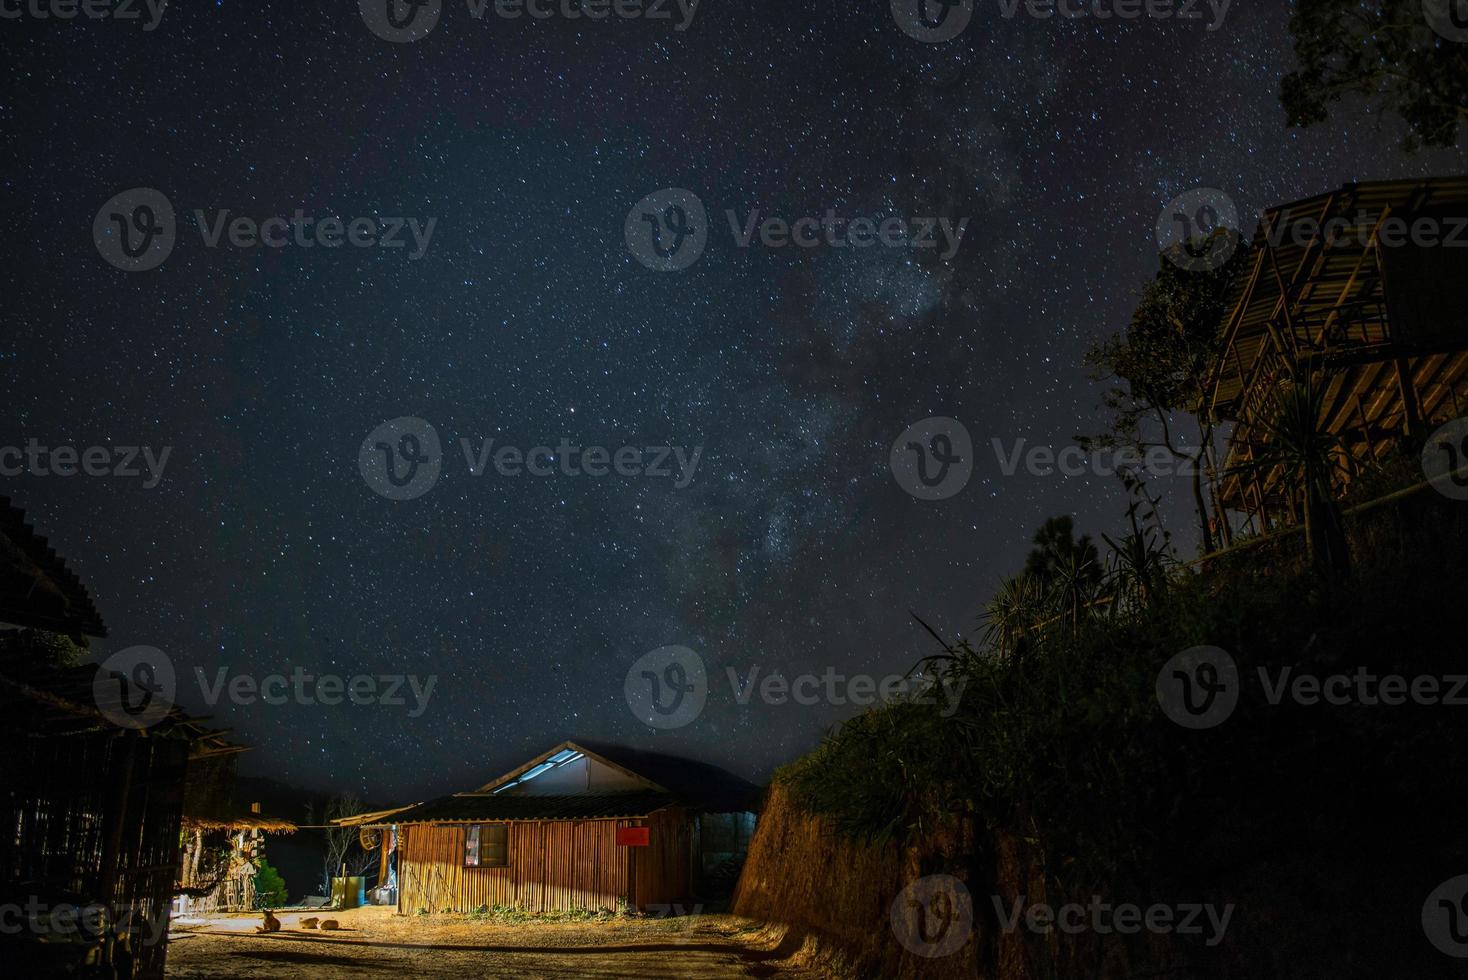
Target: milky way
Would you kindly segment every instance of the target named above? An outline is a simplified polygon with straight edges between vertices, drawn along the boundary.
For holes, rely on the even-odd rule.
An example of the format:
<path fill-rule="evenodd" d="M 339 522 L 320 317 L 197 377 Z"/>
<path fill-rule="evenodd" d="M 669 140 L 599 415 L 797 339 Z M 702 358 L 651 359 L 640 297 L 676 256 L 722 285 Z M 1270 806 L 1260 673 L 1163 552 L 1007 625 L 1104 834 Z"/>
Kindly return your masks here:
<path fill-rule="evenodd" d="M 177 672 L 180 700 L 254 746 L 247 769 L 385 800 L 469 787 L 564 738 L 580 736 L 696 755 L 756 778 L 805 751 L 852 706 L 738 703 L 726 672 L 900 674 L 936 648 L 911 611 L 948 636 L 969 635 L 994 584 L 1020 566 L 1035 527 L 1062 512 L 1093 533 L 1119 528 L 1126 500 L 1114 478 L 1002 474 L 991 440 L 1060 446 L 1097 428 L 1099 391 L 1080 361 L 1092 342 L 1121 328 L 1158 262 L 1154 224 L 1170 198 L 1202 185 L 1226 190 L 1243 216 L 1350 181 L 1460 172 L 1461 153 L 1402 154 L 1399 122 L 1347 104 L 1314 130 L 1287 130 L 1275 91 L 1292 64 L 1285 3 L 1237 2 L 1222 22 L 1010 19 L 985 2 L 957 40 L 929 45 L 902 33 L 886 3 L 703 2 L 690 21 L 670 2 L 671 20 L 474 17 L 463 0 L 448 0 L 433 31 L 403 44 L 374 35 L 354 3 L 176 3 L 157 22 L 2 20 L 4 169 L 3 445 L 172 447 L 161 480 L 23 472 L 0 483 L 87 582 L 112 632 L 97 655 L 140 644 L 164 650 Z M 214 682 L 220 668 L 257 678 L 293 670 L 438 678 L 425 712 L 381 705 L 206 705 L 195 672 Z M 968 219 L 961 247 L 945 261 L 942 248 L 739 245 L 734 216 Z M 700 447 L 693 478 L 472 472 L 459 440 L 494 446 Z M 235 246 L 219 212 L 255 222 L 296 215 L 434 220 L 427 248 L 404 247 Z M 962 420 L 976 445 L 973 479 L 950 500 L 917 501 L 893 480 L 887 452 L 905 427 L 935 415 Z M 695 649 L 709 666 L 708 704 L 689 725 L 654 730 L 633 717 L 622 682 L 637 657 L 668 644 Z M 174 252 L 152 272 L 124 272 L 101 258 L 92 225 L 109 197 L 138 186 L 161 191 L 178 214 Z M 359 447 L 377 425 L 402 416 L 429 420 L 442 440 L 441 477 L 423 496 L 397 502 L 374 492 L 359 470 Z M 682 272 L 646 268 L 623 235 L 632 206 L 665 187 L 691 191 L 708 211 L 704 254 Z M 1182 553 L 1194 547 L 1185 501 L 1164 513 Z"/>

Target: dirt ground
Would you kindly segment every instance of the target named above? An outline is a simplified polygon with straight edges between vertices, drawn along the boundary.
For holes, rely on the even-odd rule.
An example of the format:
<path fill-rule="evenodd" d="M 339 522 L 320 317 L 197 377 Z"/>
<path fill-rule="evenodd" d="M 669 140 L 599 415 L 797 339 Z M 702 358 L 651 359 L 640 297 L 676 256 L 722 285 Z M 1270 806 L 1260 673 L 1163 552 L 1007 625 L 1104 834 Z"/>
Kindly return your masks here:
<path fill-rule="evenodd" d="M 819 974 L 797 968 L 789 957 L 793 951 L 767 947 L 753 937 L 758 924 L 724 915 L 702 915 L 656 919 L 539 923 L 478 922 L 461 916 L 402 917 L 389 908 L 373 907 L 340 912 L 280 912 L 281 932 L 257 935 L 258 914 L 211 916 L 200 925 L 177 924 L 170 930 L 167 977 L 171 980 L 220 980 L 251 977 L 285 980 L 351 977 L 415 980 L 423 978 L 544 980 L 654 978 L 705 980 L 757 977 L 818 978 Z M 307 914 L 338 919 L 343 929 L 328 933 L 299 929 L 299 920 Z"/>

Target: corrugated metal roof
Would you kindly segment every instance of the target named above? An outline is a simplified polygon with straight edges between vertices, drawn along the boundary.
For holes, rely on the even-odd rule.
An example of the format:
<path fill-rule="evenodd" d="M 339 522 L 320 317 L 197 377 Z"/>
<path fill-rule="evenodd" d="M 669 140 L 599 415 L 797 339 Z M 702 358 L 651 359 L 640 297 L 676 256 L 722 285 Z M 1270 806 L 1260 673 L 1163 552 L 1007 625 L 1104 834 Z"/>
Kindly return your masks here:
<path fill-rule="evenodd" d="M 762 792 L 759 787 L 714 765 L 681 757 L 635 749 L 613 744 L 580 740 L 567 740 L 500 777 L 477 788 L 474 793 L 503 792 L 517 781 L 526 780 L 530 774 L 547 763 L 562 757 L 567 761 L 584 755 L 633 777 L 649 792 L 668 792 L 677 797 L 681 805 L 714 812 L 758 811 Z"/>
<path fill-rule="evenodd" d="M 654 782 L 675 794 L 684 805 L 714 812 L 758 811 L 762 790 L 745 779 L 706 762 L 596 741 L 579 740 L 570 744 L 599 756 Z"/>
<path fill-rule="evenodd" d="M 439 798 L 396 813 L 383 821 L 397 824 L 447 822 L 511 822 L 516 821 L 642 818 L 678 802 L 674 796 L 661 793 L 625 793 L 621 794 L 590 795 L 523 796 L 482 794 L 463 794 Z"/>

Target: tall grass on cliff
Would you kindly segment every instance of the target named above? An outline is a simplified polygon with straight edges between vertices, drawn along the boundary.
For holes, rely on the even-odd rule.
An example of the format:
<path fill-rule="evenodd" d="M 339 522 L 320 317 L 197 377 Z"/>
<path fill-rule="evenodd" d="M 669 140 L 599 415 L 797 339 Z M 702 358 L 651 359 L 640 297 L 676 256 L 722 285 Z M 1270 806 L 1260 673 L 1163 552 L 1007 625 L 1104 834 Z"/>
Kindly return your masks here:
<path fill-rule="evenodd" d="M 1104 886 L 1114 892 L 1146 879 L 1202 880 L 1278 852 L 1316 848 L 1338 850 L 1394 832 L 1415 840 L 1456 809 L 1450 796 L 1468 773 L 1454 709 L 1446 706 L 1328 707 L 1271 702 L 1259 672 L 1328 675 L 1364 668 L 1376 674 L 1437 675 L 1468 672 L 1460 611 L 1468 606 L 1468 520 L 1460 506 L 1427 493 L 1352 520 L 1347 530 L 1354 562 L 1349 577 L 1321 577 L 1296 538 L 1218 559 L 1204 573 L 1171 564 L 1159 543 L 1141 532 L 1112 543 L 1098 577 L 1062 573 L 1042 582 L 1021 576 L 1001 589 L 984 616 L 989 627 L 981 642 L 954 644 L 922 668 L 964 686 L 958 710 L 947 718 L 934 706 L 904 702 L 869 711 L 840 727 L 813 753 L 780 772 L 799 803 L 848 834 L 873 841 L 904 841 L 966 814 L 984 828 L 1020 837 L 1042 854 L 1045 873 L 1066 887 Z M 1199 645 L 1221 646 L 1236 659 L 1244 685 L 1239 707 L 1224 725 L 1200 733 L 1182 730 L 1161 714 L 1154 689 L 1159 671 L 1174 654 Z M 1399 802 L 1368 828 L 1365 816 L 1390 799 Z M 1433 846 L 1457 838 L 1445 831 Z"/>

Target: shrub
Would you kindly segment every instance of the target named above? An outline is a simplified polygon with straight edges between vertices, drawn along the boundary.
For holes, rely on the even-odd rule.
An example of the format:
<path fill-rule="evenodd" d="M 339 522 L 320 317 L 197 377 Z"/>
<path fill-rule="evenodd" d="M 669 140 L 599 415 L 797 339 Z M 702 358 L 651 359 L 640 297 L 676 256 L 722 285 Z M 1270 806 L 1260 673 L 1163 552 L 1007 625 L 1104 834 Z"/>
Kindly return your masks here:
<path fill-rule="evenodd" d="M 259 909 L 270 909 L 279 908 L 287 904 L 288 896 L 286 884 L 276 869 L 272 867 L 262 855 L 258 861 L 254 879 L 255 889 L 254 908 Z"/>

